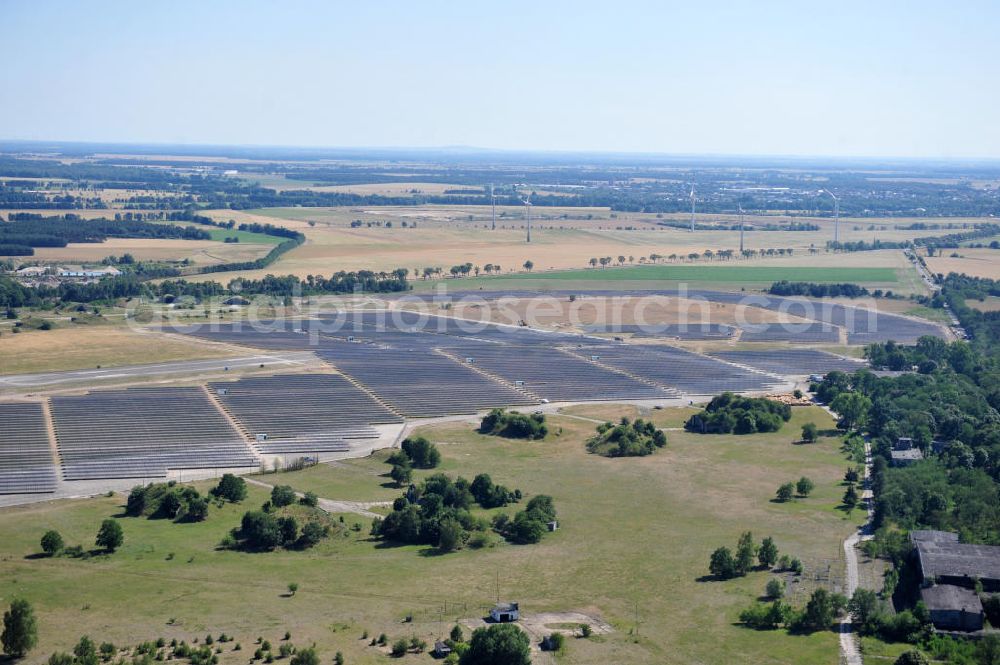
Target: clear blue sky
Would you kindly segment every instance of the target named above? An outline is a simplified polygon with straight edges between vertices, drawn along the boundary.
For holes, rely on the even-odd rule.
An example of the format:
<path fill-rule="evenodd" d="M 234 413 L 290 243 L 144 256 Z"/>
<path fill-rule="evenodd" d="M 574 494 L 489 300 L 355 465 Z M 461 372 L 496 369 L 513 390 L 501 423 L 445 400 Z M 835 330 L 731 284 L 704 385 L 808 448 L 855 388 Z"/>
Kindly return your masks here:
<path fill-rule="evenodd" d="M 0 138 L 62 140 L 319 146 L 471 146 L 510 149 L 623 151 L 685 153 L 954 157 L 1000 157 L 1000 1 L 882 1 L 604 2 L 394 2 L 390 1 L 310 2 L 51 2 L 44 0 L 0 0 L 5 62 L 0 71 Z"/>

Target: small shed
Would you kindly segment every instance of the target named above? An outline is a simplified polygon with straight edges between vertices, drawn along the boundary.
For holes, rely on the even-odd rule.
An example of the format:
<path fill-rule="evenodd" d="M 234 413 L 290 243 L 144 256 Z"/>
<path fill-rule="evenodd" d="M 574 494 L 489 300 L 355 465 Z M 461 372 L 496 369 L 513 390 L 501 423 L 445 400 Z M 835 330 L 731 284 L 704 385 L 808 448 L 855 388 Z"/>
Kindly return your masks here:
<path fill-rule="evenodd" d="M 559 529 L 559 525 L 558 521 L 554 520 L 547 523 L 547 525 L 548 531 L 553 532 Z"/>
<path fill-rule="evenodd" d="M 494 622 L 503 623 L 515 622 L 519 620 L 519 607 L 517 602 L 512 602 L 508 603 L 497 603 L 490 611 L 490 617 Z"/>
<path fill-rule="evenodd" d="M 447 656 L 452 653 L 452 648 L 445 641 L 437 640 L 435 643 L 432 655 L 439 658 L 443 658 Z"/>

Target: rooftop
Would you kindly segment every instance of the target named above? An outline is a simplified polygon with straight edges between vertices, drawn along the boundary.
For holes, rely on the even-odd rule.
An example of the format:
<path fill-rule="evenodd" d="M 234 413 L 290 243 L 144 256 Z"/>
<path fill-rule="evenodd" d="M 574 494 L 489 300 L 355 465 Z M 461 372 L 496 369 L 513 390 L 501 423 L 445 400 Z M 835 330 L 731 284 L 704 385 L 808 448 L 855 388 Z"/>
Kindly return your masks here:
<path fill-rule="evenodd" d="M 979 596 L 974 591 L 958 586 L 944 584 L 942 585 L 935 585 L 921 590 L 921 599 L 930 611 L 939 611 L 943 610 L 962 611 L 974 613 L 981 613 L 983 609 Z"/>
<path fill-rule="evenodd" d="M 966 577 L 970 579 L 993 580 L 1000 580 L 1000 546 L 979 545 L 958 543 L 957 540 L 945 540 L 938 538 L 914 539 L 924 579 L 939 577 Z M 929 532 L 939 534 L 942 532 Z"/>
<path fill-rule="evenodd" d="M 893 460 L 923 460 L 923 455 L 920 449 L 913 448 L 915 449 L 899 450 L 894 450 L 890 452 L 891 456 Z"/>

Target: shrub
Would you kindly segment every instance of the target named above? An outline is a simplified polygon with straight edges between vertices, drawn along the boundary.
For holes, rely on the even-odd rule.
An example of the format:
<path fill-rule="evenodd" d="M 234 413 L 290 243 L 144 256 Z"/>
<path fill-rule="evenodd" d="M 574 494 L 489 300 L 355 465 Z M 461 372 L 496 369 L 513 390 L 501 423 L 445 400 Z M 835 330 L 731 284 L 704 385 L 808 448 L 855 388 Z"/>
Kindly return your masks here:
<path fill-rule="evenodd" d="M 473 633 L 469 643 L 469 647 L 460 658 L 461 665 L 477 665 L 491 663 L 502 663 L 506 665 L 530 665 L 530 639 L 517 625 L 509 623 L 491 625 L 484 628 L 477 628 Z"/>
<path fill-rule="evenodd" d="M 785 586 L 783 581 L 779 578 L 773 578 L 766 584 L 766 596 L 775 599 L 782 598 L 784 594 L 784 590 Z"/>
<path fill-rule="evenodd" d="M 235 503 L 243 501 L 247 495 L 247 489 L 245 479 L 231 474 L 227 473 L 222 476 L 217 486 L 209 492 L 214 496 Z"/>
<path fill-rule="evenodd" d="M 685 430 L 700 433 L 724 433 L 747 434 L 778 431 L 791 417 L 791 406 L 764 398 L 743 397 L 727 392 L 713 398 L 703 411 L 690 417 L 685 424 Z"/>
<path fill-rule="evenodd" d="M 548 427 L 546 423 L 544 414 L 536 414 L 528 415 L 515 411 L 508 412 L 503 409 L 493 409 L 482 419 L 479 431 L 484 434 L 494 435 L 509 438 L 515 438 L 535 440 L 544 438 L 548 433 Z"/>
<path fill-rule="evenodd" d="M 741 622 L 749 628 L 757 630 L 773 630 L 787 622 L 791 612 L 790 607 L 779 598 L 768 604 L 757 603 L 741 612 L 739 617 Z"/>
<path fill-rule="evenodd" d="M 95 540 L 95 544 L 112 553 L 123 544 L 124 538 L 123 531 L 119 523 L 113 519 L 107 519 L 102 522 Z"/>
<path fill-rule="evenodd" d="M 796 492 L 803 497 L 807 497 L 815 487 L 813 482 L 808 478 L 803 476 L 796 482 Z"/>
<path fill-rule="evenodd" d="M 401 447 L 402 452 L 406 455 L 409 460 L 412 467 L 422 469 L 428 469 L 437 467 L 440 462 L 441 456 L 435 445 L 425 438 L 421 436 L 409 437 L 402 442 Z"/>
<path fill-rule="evenodd" d="M 406 640 L 401 638 L 394 642 L 391 648 L 391 656 L 398 658 L 405 656 L 409 648 L 408 642 Z"/>
<path fill-rule="evenodd" d="M 309 491 L 311 492 L 306 492 L 300 500 L 300 504 L 310 507 L 316 507 L 318 504 L 318 497 L 316 493 Z"/>
<path fill-rule="evenodd" d="M 818 428 L 815 423 L 810 422 L 803 425 L 802 430 L 802 440 L 806 442 L 815 442 L 818 438 Z"/>
<path fill-rule="evenodd" d="M 284 485 L 281 485 L 272 487 L 271 498 L 271 504 L 275 507 L 282 507 L 290 505 L 295 502 L 295 492 L 290 486 Z"/>
<path fill-rule="evenodd" d="M 40 544 L 43 551 L 50 556 L 54 556 L 63 550 L 64 546 L 64 542 L 58 531 L 53 530 L 49 530 L 42 536 Z"/>
<path fill-rule="evenodd" d="M 623 417 L 618 426 L 607 423 L 598 426 L 596 435 L 587 441 L 587 447 L 588 451 L 610 457 L 646 456 L 665 446 L 667 442 L 666 437 L 653 423 L 640 418 L 630 421 Z"/>
<path fill-rule="evenodd" d="M 788 482 L 781 485 L 776 492 L 776 499 L 780 502 L 786 502 L 792 499 L 795 490 L 793 483 Z"/>

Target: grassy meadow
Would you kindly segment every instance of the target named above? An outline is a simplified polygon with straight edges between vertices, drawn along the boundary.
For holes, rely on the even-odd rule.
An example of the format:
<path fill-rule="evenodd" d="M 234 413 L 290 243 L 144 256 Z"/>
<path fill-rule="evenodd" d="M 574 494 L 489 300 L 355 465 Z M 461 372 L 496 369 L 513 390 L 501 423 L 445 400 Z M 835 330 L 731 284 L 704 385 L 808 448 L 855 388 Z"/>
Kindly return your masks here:
<path fill-rule="evenodd" d="M 795 444 L 802 422 L 814 421 L 824 430 L 833 423 L 819 408 L 798 408 L 780 433 L 748 436 L 701 436 L 669 430 L 667 448 L 647 458 L 610 459 L 586 453 L 584 443 L 598 420 L 611 415 L 606 404 L 550 417 L 551 434 L 541 442 L 512 441 L 478 434 L 472 422 L 453 422 L 420 428 L 442 450 L 441 472 L 471 478 L 481 471 L 529 496 L 553 495 L 562 527 L 533 546 L 506 546 L 441 555 L 427 546 L 394 546 L 369 539 L 367 519 L 345 514 L 345 528 L 310 551 L 255 554 L 217 550 L 215 546 L 246 510 L 261 505 L 267 492 L 253 485 L 244 504 L 212 508 L 207 522 L 191 524 L 121 517 L 123 496 L 43 503 L 0 511 L 0 604 L 21 596 L 34 602 L 39 620 L 39 645 L 25 662 L 43 663 L 53 651 L 69 649 L 82 634 L 123 645 L 160 637 L 189 640 L 226 632 L 243 645 L 242 653 L 225 644 L 220 663 L 246 663 L 258 635 L 277 643 L 287 629 L 298 646 L 315 643 L 324 663 L 342 650 L 348 663 L 387 663 L 388 657 L 361 638 L 363 632 L 395 638 L 416 636 L 431 642 L 459 619 L 473 621 L 494 598 L 498 577 L 503 598 L 521 601 L 524 613 L 577 611 L 606 620 L 616 630 L 589 640 L 569 639 L 565 657 L 536 654 L 535 663 L 838 663 L 837 637 L 833 632 L 802 636 L 747 630 L 735 624 L 739 611 L 761 594 L 770 574 L 758 571 L 740 579 L 722 582 L 706 579 L 709 554 L 720 545 L 734 546 L 741 531 L 751 529 L 756 540 L 771 534 L 782 551 L 801 558 L 807 571 L 790 597 L 798 605 L 832 566 L 834 585 L 842 569 L 841 541 L 862 518 L 837 510 L 845 461 L 836 436 L 811 445 Z M 333 499 L 384 500 L 397 496 L 380 455 L 264 478 Z M 69 544 L 91 545 L 100 520 L 117 515 L 126 533 L 121 551 L 88 559 L 34 558 L 43 531 L 57 528 Z M 771 501 L 778 484 L 807 475 L 817 484 L 812 496 L 782 505 Z M 657 411 L 666 426 L 676 426 L 690 409 Z M 426 655 L 407 655 L 401 662 L 429 662 Z M 300 584 L 293 598 L 285 594 L 289 582 Z"/>

